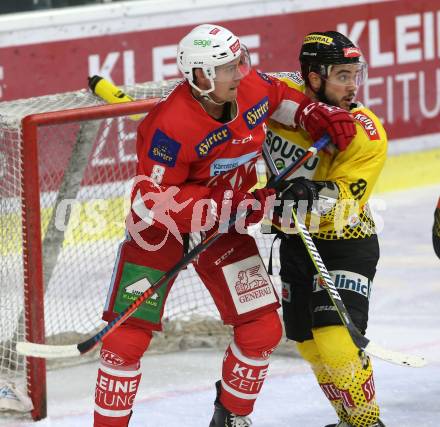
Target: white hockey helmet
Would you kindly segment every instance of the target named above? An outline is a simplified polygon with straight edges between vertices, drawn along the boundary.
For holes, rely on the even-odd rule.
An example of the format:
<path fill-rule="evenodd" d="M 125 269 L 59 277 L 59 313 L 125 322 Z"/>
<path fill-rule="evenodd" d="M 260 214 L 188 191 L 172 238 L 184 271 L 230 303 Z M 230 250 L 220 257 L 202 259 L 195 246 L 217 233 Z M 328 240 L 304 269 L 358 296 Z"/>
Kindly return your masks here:
<path fill-rule="evenodd" d="M 241 45 L 239 38 L 227 29 L 217 25 L 207 24 L 203 24 L 196 27 L 181 40 L 178 47 L 177 58 L 177 64 L 179 69 L 192 87 L 193 87 L 203 95 L 213 91 L 215 88 L 214 80 L 221 81 L 222 77 L 220 73 L 216 72 L 216 67 L 224 65 L 239 58 L 241 58 L 237 66 L 242 78 L 250 72 L 250 63 L 249 54 L 246 48 Z M 211 84 L 211 88 L 206 90 L 201 89 L 194 84 L 193 70 L 200 67 Z"/>

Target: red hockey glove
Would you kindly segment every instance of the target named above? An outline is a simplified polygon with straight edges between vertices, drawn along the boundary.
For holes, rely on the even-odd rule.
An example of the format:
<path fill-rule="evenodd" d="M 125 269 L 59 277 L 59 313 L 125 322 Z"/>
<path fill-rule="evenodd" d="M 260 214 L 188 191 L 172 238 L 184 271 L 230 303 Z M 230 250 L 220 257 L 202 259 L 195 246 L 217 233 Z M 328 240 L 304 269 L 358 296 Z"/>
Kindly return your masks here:
<path fill-rule="evenodd" d="M 314 141 L 318 139 L 326 132 L 329 134 L 334 145 L 341 151 L 345 150 L 352 140 L 356 133 L 353 116 L 343 109 L 320 102 L 314 102 L 308 98 L 301 102 L 295 116 L 295 122 L 299 124 L 302 128 L 308 132 Z"/>
<path fill-rule="evenodd" d="M 260 222 L 264 216 L 266 201 L 267 198 L 275 195 L 275 190 L 267 188 L 258 189 L 251 193 L 234 190 L 220 186 L 213 187 L 211 194 L 211 198 L 215 203 L 215 205 L 217 220 L 225 221 L 229 221 L 230 217 L 228 214 L 229 210 L 226 205 L 229 204 L 231 205 L 230 211 L 231 215 L 236 213 L 239 209 L 240 212 L 248 208 L 253 207 L 251 213 L 246 217 L 245 224 L 246 229 L 250 225 Z M 224 209 L 223 214 L 222 213 L 222 208 Z M 255 202 L 258 201 L 259 205 Z"/>

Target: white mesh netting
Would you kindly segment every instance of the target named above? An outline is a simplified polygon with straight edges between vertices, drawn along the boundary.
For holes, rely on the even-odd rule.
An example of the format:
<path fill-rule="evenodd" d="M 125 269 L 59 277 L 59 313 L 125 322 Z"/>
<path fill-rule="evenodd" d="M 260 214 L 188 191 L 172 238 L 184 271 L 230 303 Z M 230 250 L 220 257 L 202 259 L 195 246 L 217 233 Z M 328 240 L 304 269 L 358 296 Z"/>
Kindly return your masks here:
<path fill-rule="evenodd" d="M 47 342 L 68 344 L 77 343 L 102 327 L 101 315 L 119 242 L 123 239 L 125 214 L 130 187 L 130 179 L 135 173 L 135 144 L 137 123 L 123 117 L 64 124 L 41 126 L 38 132 L 41 213 L 43 236 L 43 265 L 45 280 L 45 321 Z M 24 378 L 24 360 L 15 353 L 15 342 L 24 339 L 23 324 L 23 275 L 20 189 L 22 185 L 20 168 L 21 119 L 29 114 L 99 105 L 104 103 L 86 90 L 69 93 L 0 103 L 0 369 L 0 378 L 16 381 Z M 179 275 L 167 302 L 164 319 L 165 332 L 155 338 L 153 348 L 161 350 L 200 346 L 224 345 L 229 338 L 229 330 L 221 325 L 217 311 L 210 297 L 191 267 Z M 140 84 L 124 90 L 134 98 L 141 99 L 164 96 L 175 85 L 175 81 Z M 273 236 L 264 236 L 254 229 L 262 256 L 267 261 Z M 274 257 L 274 267 L 278 267 L 278 259 Z M 66 222 L 66 212 L 71 214 Z"/>

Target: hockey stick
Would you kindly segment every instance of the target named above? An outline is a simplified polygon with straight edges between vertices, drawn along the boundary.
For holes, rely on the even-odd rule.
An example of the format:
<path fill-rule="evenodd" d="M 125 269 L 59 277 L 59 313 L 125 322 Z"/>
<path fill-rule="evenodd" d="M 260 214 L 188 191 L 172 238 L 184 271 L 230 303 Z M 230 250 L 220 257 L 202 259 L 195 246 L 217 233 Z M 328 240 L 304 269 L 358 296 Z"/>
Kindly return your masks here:
<path fill-rule="evenodd" d="M 353 342 L 359 349 L 361 360 L 364 352 L 370 355 L 395 364 L 411 367 L 422 367 L 426 365 L 426 361 L 423 357 L 412 355 L 408 355 L 383 348 L 360 333 L 352 320 L 326 267 L 314 243 L 306 226 L 299 220 L 294 208 L 292 213 L 296 227 L 312 261 L 323 282 L 319 285 L 326 290 L 343 324 L 347 329 L 351 337 Z M 263 145 L 263 156 L 267 164 L 273 175 L 278 177 L 279 172 L 273 161 L 266 145 Z"/>
<path fill-rule="evenodd" d="M 223 228 L 221 223 L 216 231 L 196 246 L 189 252 L 156 282 L 147 289 L 129 306 L 118 315 L 114 320 L 110 322 L 99 332 L 90 338 L 78 344 L 66 345 L 50 345 L 27 342 L 18 342 L 16 348 L 18 353 L 27 356 L 47 358 L 64 358 L 82 355 L 90 351 L 97 346 L 100 342 L 117 328 L 135 312 L 140 305 L 151 297 L 163 284 L 177 276 L 179 272 L 195 259 L 198 255 L 214 243 L 217 239 L 224 234 L 219 231 Z M 329 136 L 324 136 L 319 140 L 294 162 L 286 168 L 278 175 L 271 178 L 268 182 L 267 187 L 276 188 L 279 183 L 288 177 L 298 169 L 311 157 L 327 144 L 329 140 Z M 231 228 L 238 220 L 249 214 L 252 210 L 248 210 L 240 213 L 239 215 L 232 215 L 227 225 L 227 229 Z"/>

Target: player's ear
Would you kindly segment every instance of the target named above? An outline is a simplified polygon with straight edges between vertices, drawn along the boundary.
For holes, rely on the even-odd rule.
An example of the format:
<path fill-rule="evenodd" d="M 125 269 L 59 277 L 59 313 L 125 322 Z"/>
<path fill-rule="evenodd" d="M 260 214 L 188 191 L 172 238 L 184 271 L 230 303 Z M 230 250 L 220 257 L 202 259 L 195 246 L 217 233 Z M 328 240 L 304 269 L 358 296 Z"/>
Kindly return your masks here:
<path fill-rule="evenodd" d="M 201 68 L 197 68 L 193 70 L 194 81 L 200 88 L 206 80 L 207 80 L 202 69 Z"/>
<path fill-rule="evenodd" d="M 311 89 L 315 92 L 319 91 L 321 84 L 321 76 L 318 74 L 314 72 L 310 72 L 308 76 L 309 83 L 311 87 Z"/>

